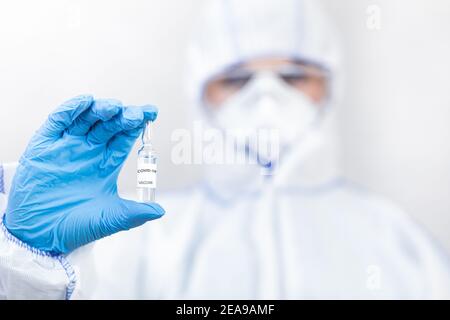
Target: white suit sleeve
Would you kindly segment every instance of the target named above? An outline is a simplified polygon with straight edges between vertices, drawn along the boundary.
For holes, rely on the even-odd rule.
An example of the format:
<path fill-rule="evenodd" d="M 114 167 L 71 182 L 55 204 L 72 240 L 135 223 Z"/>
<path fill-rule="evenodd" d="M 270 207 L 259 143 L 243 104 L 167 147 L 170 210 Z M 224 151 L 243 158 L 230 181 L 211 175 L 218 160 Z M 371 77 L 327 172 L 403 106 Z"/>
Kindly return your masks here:
<path fill-rule="evenodd" d="M 76 283 L 76 274 L 73 268 L 64 256 L 50 256 L 49 254 L 33 248 L 11 235 L 1 222 L 6 209 L 7 197 L 16 166 L 15 164 L 10 164 L 4 165 L 0 164 L 0 249 L 0 299 L 70 299 L 74 294 Z"/>
<path fill-rule="evenodd" d="M 417 259 L 420 266 L 425 277 L 425 297 L 428 299 L 450 299 L 450 259 L 443 247 L 440 246 L 437 241 L 435 241 L 428 232 L 411 221 L 408 221 L 410 231 L 415 229 L 415 233 L 410 232 L 411 238 L 410 240 L 413 245 L 417 253 Z"/>
<path fill-rule="evenodd" d="M 385 239 L 389 239 L 390 243 L 389 248 L 385 248 L 384 252 L 393 254 L 390 261 L 395 261 L 396 265 L 406 274 L 411 274 L 409 281 L 410 284 L 415 283 L 416 292 L 409 292 L 412 296 L 424 299 L 450 299 L 450 259 L 445 251 L 431 235 L 427 230 L 396 206 L 388 201 L 377 198 L 377 203 L 383 204 L 380 214 L 378 218 L 390 223 L 384 227 L 387 231 L 384 235 Z"/>

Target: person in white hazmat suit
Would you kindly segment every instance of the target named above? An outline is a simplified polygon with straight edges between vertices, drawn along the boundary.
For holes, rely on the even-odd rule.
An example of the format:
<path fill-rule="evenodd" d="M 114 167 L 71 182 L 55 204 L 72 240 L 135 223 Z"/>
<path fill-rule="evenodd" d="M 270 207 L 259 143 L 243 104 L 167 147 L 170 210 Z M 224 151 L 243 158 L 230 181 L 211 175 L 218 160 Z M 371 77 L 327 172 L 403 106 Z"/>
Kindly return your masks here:
<path fill-rule="evenodd" d="M 38 166 L 41 157 L 46 156 L 41 139 L 59 131 L 51 147 L 57 150 L 60 139 L 71 139 L 61 132 L 75 132 L 76 114 L 67 122 L 50 120 L 42 133 L 32 141 L 15 174 L 16 166 L 6 164 L 1 167 L 0 200 L 3 217 L 0 235 L 0 297 L 61 299 L 90 298 L 139 298 L 162 299 L 180 298 L 285 299 L 382 298 L 391 299 L 450 298 L 450 265 L 447 256 L 409 217 L 389 202 L 347 181 L 340 175 L 336 160 L 334 133 L 329 123 L 340 82 L 340 59 L 335 37 L 325 18 L 311 0 L 232 1 L 209 1 L 189 50 L 189 90 L 198 108 L 194 111 L 205 124 L 237 139 L 239 135 L 267 128 L 277 130 L 278 157 L 249 142 L 238 144 L 238 151 L 256 159 L 254 163 L 206 165 L 203 183 L 185 190 L 159 195 L 157 200 L 167 212 L 163 218 L 143 224 L 147 220 L 158 217 L 156 204 L 153 214 L 114 229 L 107 224 L 97 235 L 83 237 L 85 229 L 95 229 L 92 223 L 71 233 L 70 224 L 55 224 L 49 217 L 76 213 L 78 203 L 87 202 L 91 206 L 83 211 L 86 217 L 91 210 L 102 211 L 102 222 L 106 223 L 110 213 L 98 199 L 77 199 L 84 193 L 71 189 L 71 183 L 53 192 L 54 183 L 33 183 L 34 176 L 45 179 L 70 171 L 68 162 L 62 161 L 57 172 L 50 164 L 64 156 L 64 152 L 54 152 L 45 166 Z M 106 176 L 96 181 L 96 172 L 90 171 L 86 176 L 91 181 L 87 189 L 101 193 L 108 185 Z M 144 208 L 133 202 L 120 202 L 120 208 L 131 214 Z M 81 166 L 75 169 L 81 182 L 83 176 Z M 81 146 L 67 143 L 64 150 Z M 20 183 L 22 178 L 32 187 L 26 188 Z M 80 98 L 76 103 L 90 102 L 89 98 Z M 79 227 L 82 219 L 72 224 Z"/>

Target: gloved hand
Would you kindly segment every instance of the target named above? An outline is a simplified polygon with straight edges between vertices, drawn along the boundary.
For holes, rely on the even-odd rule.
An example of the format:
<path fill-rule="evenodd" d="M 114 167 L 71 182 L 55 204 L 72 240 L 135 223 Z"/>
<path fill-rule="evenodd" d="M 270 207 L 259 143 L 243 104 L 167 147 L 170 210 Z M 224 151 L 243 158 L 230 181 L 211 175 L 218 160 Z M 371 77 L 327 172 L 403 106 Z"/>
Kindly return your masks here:
<path fill-rule="evenodd" d="M 51 114 L 46 122 L 33 137 L 21 159 L 12 183 L 7 209 L 4 218 L 4 224 L 11 234 L 31 246 L 53 254 L 68 253 L 85 244 L 120 231 L 136 227 L 150 220 L 158 218 L 164 214 L 164 210 L 155 203 L 147 204 L 121 199 L 117 192 L 117 179 L 121 168 L 135 141 L 147 120 L 156 120 L 157 109 L 151 106 L 137 107 L 124 107 L 120 102 L 113 100 L 95 100 L 90 96 L 80 96 L 64 103 Z"/>

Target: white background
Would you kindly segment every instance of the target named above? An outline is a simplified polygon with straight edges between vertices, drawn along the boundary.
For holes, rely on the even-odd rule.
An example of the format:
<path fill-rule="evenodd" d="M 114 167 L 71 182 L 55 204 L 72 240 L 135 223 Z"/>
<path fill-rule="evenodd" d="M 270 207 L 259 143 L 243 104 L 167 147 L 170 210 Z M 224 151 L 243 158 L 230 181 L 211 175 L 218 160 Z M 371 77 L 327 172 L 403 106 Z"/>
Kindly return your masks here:
<path fill-rule="evenodd" d="M 129 104 L 153 103 L 160 107 L 160 116 L 156 133 L 156 146 L 160 155 L 158 184 L 162 189 L 186 185 L 198 177 L 199 168 L 190 166 L 173 166 L 170 161 L 170 134 L 174 128 L 189 127 L 189 109 L 183 93 L 184 50 L 193 21 L 203 0 L 104 1 L 70 0 L 2 0 L 0 4 L 0 161 L 13 161 L 18 159 L 30 137 L 51 110 L 64 100 L 81 93 L 91 93 L 98 97 L 113 97 Z M 343 103 L 338 108 L 345 171 L 350 178 L 394 200 L 428 228 L 450 250 L 450 3 L 446 0 L 384 0 L 376 1 L 354 0 L 323 0 L 324 7 L 341 33 L 346 57 L 347 84 Z M 134 152 L 125 167 L 120 180 L 120 190 L 129 191 L 135 186 L 135 156 Z M 366 27 L 368 5 L 378 5 L 381 10 L 381 30 L 371 30 Z"/>

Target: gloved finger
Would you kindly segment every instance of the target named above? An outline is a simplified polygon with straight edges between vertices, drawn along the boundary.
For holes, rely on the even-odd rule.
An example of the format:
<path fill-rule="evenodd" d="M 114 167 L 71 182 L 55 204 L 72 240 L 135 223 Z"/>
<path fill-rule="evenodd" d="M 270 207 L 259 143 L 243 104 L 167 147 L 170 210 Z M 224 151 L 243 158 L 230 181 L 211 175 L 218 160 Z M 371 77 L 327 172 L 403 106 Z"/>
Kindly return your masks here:
<path fill-rule="evenodd" d="M 122 108 L 122 112 L 110 120 L 105 122 L 100 122 L 96 124 L 88 134 L 87 140 L 94 144 L 99 144 L 106 143 L 115 135 L 123 131 L 131 130 L 142 127 L 146 121 L 156 119 L 157 113 L 157 109 L 152 106 L 145 106 L 141 107 L 128 107 Z"/>
<path fill-rule="evenodd" d="M 132 149 L 137 139 L 141 135 L 143 128 L 139 126 L 138 128 L 121 132 L 116 135 L 109 141 L 107 149 L 108 155 L 105 159 L 105 166 L 111 166 L 116 167 L 120 165 L 125 161 Z"/>
<path fill-rule="evenodd" d="M 144 124 L 148 121 L 155 121 L 157 117 L 158 113 L 158 108 L 154 106 L 150 105 L 145 105 L 140 107 L 144 115 Z"/>
<path fill-rule="evenodd" d="M 127 228 L 133 228 L 143 224 L 148 221 L 160 218 L 165 214 L 165 210 L 157 203 L 143 203 L 130 200 L 122 199 L 122 204 L 125 209 L 124 214 L 125 212 L 126 217 L 125 219 L 126 223 L 125 224 Z"/>
<path fill-rule="evenodd" d="M 108 144 L 108 150 L 111 156 L 111 159 L 121 160 L 125 160 L 128 155 L 131 151 L 135 143 L 137 138 L 141 135 L 144 126 L 147 121 L 155 121 L 157 114 L 157 108 L 152 106 L 145 106 L 140 108 L 143 110 L 144 117 L 144 121 L 142 125 L 135 129 L 124 131 L 118 134 L 111 139 Z"/>
<path fill-rule="evenodd" d="M 57 237 L 62 238 L 66 237 L 66 241 L 60 244 L 59 249 L 54 252 L 68 254 L 80 246 L 113 234 L 122 231 L 128 230 L 141 225 L 148 221 L 160 218 L 165 214 L 164 208 L 155 203 L 141 203 L 116 197 L 112 199 L 107 199 L 107 203 L 102 202 L 99 198 L 99 203 L 95 203 L 86 208 L 79 214 L 70 215 L 62 221 L 59 229 L 62 231 L 73 230 L 78 230 L 75 237 L 68 237 L 63 234 L 58 234 Z"/>
<path fill-rule="evenodd" d="M 53 112 L 49 116 L 47 120 L 39 130 L 38 132 L 42 135 L 48 137 L 59 137 L 73 122 L 78 116 L 91 106 L 93 101 L 93 97 L 89 95 L 81 95 L 65 102 L 61 105 Z"/>
<path fill-rule="evenodd" d="M 109 211 L 105 217 L 109 224 L 108 228 L 110 233 L 114 233 L 137 227 L 148 221 L 154 220 L 162 217 L 165 213 L 164 209 L 156 203 L 142 203 L 124 199 L 119 199 L 119 208 L 120 212 L 116 211 Z"/>
<path fill-rule="evenodd" d="M 78 136 L 82 136 L 88 133 L 91 127 L 98 121 L 107 121 L 116 115 L 121 111 L 122 104 L 120 101 L 112 99 L 98 99 L 93 102 L 90 108 L 84 111 L 81 115 L 77 117 L 67 131 L 71 135 Z"/>
<path fill-rule="evenodd" d="M 106 143 L 114 136 L 120 132 L 127 130 L 131 130 L 141 126 L 144 118 L 142 111 L 138 108 L 127 108 L 122 108 L 122 112 L 117 115 L 108 121 L 102 122 L 98 122 L 92 129 L 88 134 L 87 138 L 89 142 L 95 144 L 99 144 Z"/>

